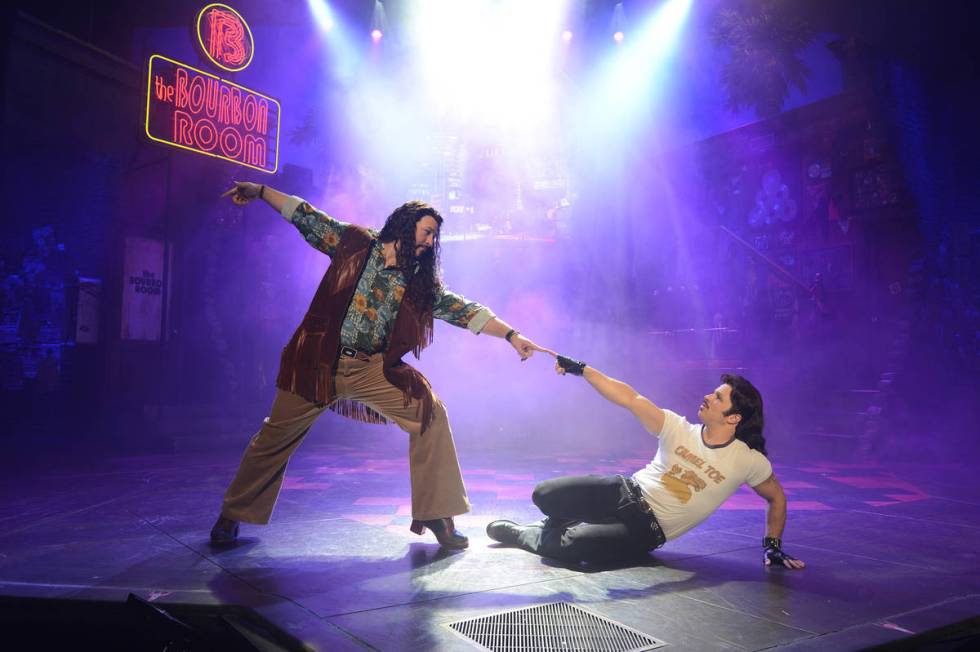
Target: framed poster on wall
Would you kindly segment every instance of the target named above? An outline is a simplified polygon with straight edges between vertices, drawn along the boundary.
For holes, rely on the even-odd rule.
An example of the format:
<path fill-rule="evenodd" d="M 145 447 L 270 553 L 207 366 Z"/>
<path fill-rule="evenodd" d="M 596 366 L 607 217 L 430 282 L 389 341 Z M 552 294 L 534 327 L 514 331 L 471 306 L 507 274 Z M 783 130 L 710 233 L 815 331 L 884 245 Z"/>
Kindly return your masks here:
<path fill-rule="evenodd" d="M 139 237 L 127 237 L 125 241 L 121 327 L 121 339 L 128 340 L 159 341 L 161 337 L 164 305 L 163 300 L 165 287 L 164 276 L 164 260 L 165 250 L 163 241 Z"/>

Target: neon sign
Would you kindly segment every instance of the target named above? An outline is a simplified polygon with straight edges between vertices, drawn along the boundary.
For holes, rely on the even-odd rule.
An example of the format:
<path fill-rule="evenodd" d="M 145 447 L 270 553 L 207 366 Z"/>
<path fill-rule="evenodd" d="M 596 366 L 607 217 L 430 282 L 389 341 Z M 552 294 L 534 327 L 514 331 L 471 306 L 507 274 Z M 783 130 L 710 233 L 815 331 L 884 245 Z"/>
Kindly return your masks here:
<path fill-rule="evenodd" d="M 229 6 L 218 3 L 213 3 L 204 7 L 198 15 L 196 23 L 196 32 L 199 44 L 203 52 L 215 65 L 229 72 L 241 71 L 250 64 L 254 51 L 254 41 L 249 27 L 241 15 Z"/>
<path fill-rule="evenodd" d="M 150 57 L 149 66 L 145 127 L 148 137 L 155 141 L 221 159 L 273 174 L 277 170 L 280 121 L 280 104 L 275 99 L 161 55 L 155 54 Z"/>

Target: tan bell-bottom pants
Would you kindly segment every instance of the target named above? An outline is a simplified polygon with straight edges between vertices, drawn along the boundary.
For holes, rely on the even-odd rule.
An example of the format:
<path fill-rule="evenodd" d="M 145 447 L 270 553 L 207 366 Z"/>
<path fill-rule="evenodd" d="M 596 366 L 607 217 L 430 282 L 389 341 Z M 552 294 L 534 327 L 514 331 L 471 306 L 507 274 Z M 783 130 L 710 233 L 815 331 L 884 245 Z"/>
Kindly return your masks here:
<path fill-rule="evenodd" d="M 417 401 L 413 400 L 405 407 L 402 392 L 384 379 L 382 354 L 371 355 L 367 361 L 346 357 L 339 357 L 335 378 L 336 400 L 352 400 L 360 402 L 393 421 L 409 435 L 409 460 L 412 494 L 412 517 L 423 520 L 455 516 L 470 510 L 446 410 L 439 398 L 434 395 L 433 420 L 423 435 L 419 434 L 421 424 Z M 277 389 L 270 413 L 247 447 L 237 473 L 225 495 L 221 515 L 233 520 L 257 524 L 268 524 L 280 490 L 289 458 L 299 445 L 312 425 L 327 407 L 310 402 L 295 394 Z"/>

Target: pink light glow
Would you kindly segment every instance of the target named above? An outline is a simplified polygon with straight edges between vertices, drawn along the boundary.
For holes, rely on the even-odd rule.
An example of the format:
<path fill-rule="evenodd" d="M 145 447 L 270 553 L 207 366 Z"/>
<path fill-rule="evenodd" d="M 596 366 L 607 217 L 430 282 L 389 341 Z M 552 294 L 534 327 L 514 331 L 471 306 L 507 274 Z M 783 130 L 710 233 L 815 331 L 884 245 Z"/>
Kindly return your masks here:
<path fill-rule="evenodd" d="M 613 36 L 614 40 L 618 43 L 620 43 L 624 40 L 625 36 L 623 32 L 621 31 L 616 31 Z"/>
<path fill-rule="evenodd" d="M 376 43 L 380 41 L 383 36 L 383 32 L 379 29 L 374 29 L 371 33 L 372 40 Z"/>
<path fill-rule="evenodd" d="M 573 37 L 573 33 L 569 30 L 563 30 L 561 37 L 563 42 L 567 44 L 571 42 Z"/>

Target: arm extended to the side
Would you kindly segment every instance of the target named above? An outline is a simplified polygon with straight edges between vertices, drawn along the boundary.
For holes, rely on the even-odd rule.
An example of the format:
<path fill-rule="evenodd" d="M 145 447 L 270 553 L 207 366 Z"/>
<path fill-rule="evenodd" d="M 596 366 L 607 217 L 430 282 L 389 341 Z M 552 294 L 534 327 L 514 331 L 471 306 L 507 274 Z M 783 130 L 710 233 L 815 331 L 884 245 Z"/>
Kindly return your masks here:
<path fill-rule="evenodd" d="M 221 198 L 230 197 L 233 203 L 238 206 L 244 206 L 257 199 L 263 200 L 280 214 L 290 196 L 266 185 L 249 182 L 235 181 L 234 186 L 222 194 Z M 492 337 L 504 339 L 511 345 L 523 361 L 530 357 L 537 351 L 547 351 L 519 332 L 501 318 L 494 316 L 486 323 L 481 332 Z"/>
<path fill-rule="evenodd" d="M 556 371 L 562 375 L 569 373 L 576 375 L 582 375 L 586 380 L 602 397 L 615 404 L 628 410 L 637 418 L 647 431 L 654 435 L 658 435 L 663 428 L 665 416 L 663 410 L 628 384 L 619 380 L 612 378 L 595 368 L 562 356 L 557 356 Z"/>

